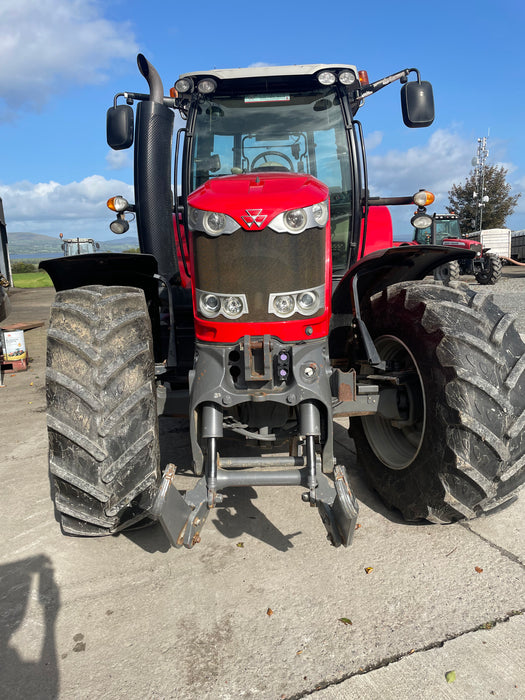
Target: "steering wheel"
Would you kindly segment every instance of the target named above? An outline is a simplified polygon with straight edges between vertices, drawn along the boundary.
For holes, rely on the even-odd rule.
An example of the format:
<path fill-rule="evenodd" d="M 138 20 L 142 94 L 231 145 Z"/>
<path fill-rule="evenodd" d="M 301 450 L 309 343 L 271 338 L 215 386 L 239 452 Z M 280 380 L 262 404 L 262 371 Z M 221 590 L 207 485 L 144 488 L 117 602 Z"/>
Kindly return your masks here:
<path fill-rule="evenodd" d="M 251 171 L 254 172 L 257 170 L 272 170 L 289 171 L 293 172 L 294 169 L 292 160 L 286 155 L 278 151 L 269 150 L 257 155 L 253 160 L 251 166 Z M 280 157 L 289 164 L 289 168 L 279 163 L 266 160 L 268 156 Z M 255 165 L 260 159 L 264 159 L 264 162 L 256 168 Z"/>

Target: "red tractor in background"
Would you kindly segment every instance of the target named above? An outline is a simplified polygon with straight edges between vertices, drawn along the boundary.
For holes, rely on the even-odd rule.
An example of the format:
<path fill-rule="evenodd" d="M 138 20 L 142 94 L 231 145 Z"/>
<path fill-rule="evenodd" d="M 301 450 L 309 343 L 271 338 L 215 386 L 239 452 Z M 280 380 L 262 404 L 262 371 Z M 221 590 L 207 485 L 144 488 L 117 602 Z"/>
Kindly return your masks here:
<path fill-rule="evenodd" d="M 461 234 L 458 216 L 452 213 L 442 215 L 433 213 L 431 226 L 421 229 L 414 228 L 414 243 L 421 244 L 443 245 L 458 249 L 469 250 L 475 252 L 475 257 L 468 259 L 454 260 L 443 266 L 438 267 L 434 272 L 434 278 L 446 282 L 458 279 L 461 274 L 474 275 L 478 283 L 484 285 L 493 285 L 500 279 L 502 272 L 502 262 L 499 256 L 493 253 L 488 249 L 483 247 L 479 241 L 467 238 Z"/>
<path fill-rule="evenodd" d="M 98 253 L 43 262 L 57 289 L 49 327 L 47 383 L 50 468 L 56 508 L 65 533 L 96 536 L 115 533 L 147 518 L 160 521 L 172 545 L 194 547 L 208 514 L 237 486 L 303 486 L 303 500 L 318 509 L 333 545 L 351 544 L 358 508 L 345 469 L 334 457 L 333 419 L 347 417 L 359 462 L 373 488 L 408 519 L 446 522 L 475 517 L 513 498 L 523 480 L 525 443 L 521 431 L 525 406 L 524 347 L 510 318 L 485 297 L 478 299 L 471 289 L 421 281 L 437 267 L 456 259 L 471 259 L 474 253 L 433 245 L 392 247 L 392 230 L 387 205 L 417 204 L 415 226 L 428 226 L 429 193 L 420 190 L 414 197 L 369 198 L 363 131 L 355 116 L 368 96 L 400 79 L 403 120 L 411 128 L 431 125 L 434 113 L 432 90 L 415 69 L 406 69 L 372 83 L 352 65 L 304 65 L 195 72 L 180 76 L 167 97 L 158 73 L 141 54 L 137 66 L 149 85 L 149 93 L 119 92 L 107 114 L 107 141 L 113 149 L 135 148 L 135 203 L 114 196 L 108 204 L 116 212 L 113 233 L 126 232 L 128 211 L 136 217 L 141 255 Z M 186 387 L 192 464 L 182 463 L 178 446 L 168 448 L 161 470 L 158 419 L 178 413 L 181 387 Z M 200 478 L 194 488 L 180 492 L 173 483 L 189 467 Z M 174 113 L 181 116 L 172 164 Z"/>

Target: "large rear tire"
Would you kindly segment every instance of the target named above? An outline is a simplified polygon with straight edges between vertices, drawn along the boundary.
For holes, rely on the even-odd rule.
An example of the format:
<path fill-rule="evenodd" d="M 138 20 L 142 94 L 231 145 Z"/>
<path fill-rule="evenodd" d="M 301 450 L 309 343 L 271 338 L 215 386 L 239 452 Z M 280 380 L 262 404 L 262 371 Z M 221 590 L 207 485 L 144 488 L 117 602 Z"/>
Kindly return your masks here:
<path fill-rule="evenodd" d="M 47 387 L 49 449 L 49 467 L 55 505 L 64 532 L 68 534 L 95 536 L 112 534 L 141 520 L 146 516 L 155 494 L 160 473 L 158 432 L 153 352 L 150 322 L 143 291 L 129 287 L 89 286 L 58 293 L 52 307 L 48 335 L 46 383 Z"/>
<path fill-rule="evenodd" d="M 409 283 L 394 284 L 373 298 L 365 319 L 380 354 L 400 381 L 395 412 L 403 408 L 404 419 L 382 415 L 366 416 L 352 421 L 351 434 L 355 441 L 359 461 L 370 483 L 387 504 L 400 510 L 407 520 L 427 519 L 436 522 L 450 522 L 486 513 L 513 498 L 525 480 L 525 347 L 514 326 L 512 317 L 501 310 L 485 295 L 477 295 L 461 282 L 446 287 L 439 283 Z"/>

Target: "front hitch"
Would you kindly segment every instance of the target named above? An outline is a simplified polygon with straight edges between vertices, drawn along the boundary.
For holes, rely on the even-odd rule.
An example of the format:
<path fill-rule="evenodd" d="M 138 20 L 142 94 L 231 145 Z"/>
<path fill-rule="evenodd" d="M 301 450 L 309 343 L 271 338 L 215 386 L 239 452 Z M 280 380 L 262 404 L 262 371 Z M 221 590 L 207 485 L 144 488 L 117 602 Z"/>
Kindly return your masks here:
<path fill-rule="evenodd" d="M 320 460 L 316 460 L 315 485 L 312 482 L 310 466 L 301 466 L 306 460 L 302 457 L 266 458 L 265 462 L 272 461 L 272 466 L 276 466 L 278 461 L 285 467 L 294 466 L 299 468 L 276 471 L 247 471 L 218 469 L 216 476 L 217 489 L 239 486 L 267 486 L 302 485 L 310 489 L 302 495 L 304 500 L 317 507 L 328 534 L 328 538 L 334 546 L 348 547 L 352 541 L 357 521 L 358 505 L 349 485 L 345 467 L 337 464 L 334 469 L 334 483 L 321 471 Z M 172 546 L 179 548 L 183 546 L 190 549 L 201 540 L 200 534 L 210 510 L 222 501 L 222 496 L 215 488 L 209 488 L 207 477 L 203 476 L 191 490 L 182 495 L 173 484 L 176 468 L 172 463 L 166 469 L 149 517 L 159 521 Z M 241 458 L 229 458 L 228 467 L 240 467 L 245 460 Z"/>

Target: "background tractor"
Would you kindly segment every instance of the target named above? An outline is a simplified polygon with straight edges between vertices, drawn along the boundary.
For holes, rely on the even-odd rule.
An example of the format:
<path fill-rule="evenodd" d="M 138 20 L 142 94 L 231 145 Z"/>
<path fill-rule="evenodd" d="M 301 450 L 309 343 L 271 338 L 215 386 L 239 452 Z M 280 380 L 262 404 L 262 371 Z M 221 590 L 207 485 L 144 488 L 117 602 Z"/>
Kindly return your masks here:
<path fill-rule="evenodd" d="M 62 232 L 59 235 L 64 256 L 91 254 L 96 252 L 100 248 L 100 244 L 91 238 L 76 238 L 64 239 Z"/>
<path fill-rule="evenodd" d="M 475 253 L 475 257 L 468 259 L 454 260 L 443 266 L 439 266 L 434 273 L 434 278 L 446 282 L 458 279 L 461 274 L 474 275 L 478 283 L 484 285 L 493 285 L 500 279 L 502 272 L 502 261 L 499 256 L 489 248 L 483 246 L 478 238 L 462 235 L 459 224 L 459 219 L 457 215 L 450 213 L 448 214 L 433 214 L 431 225 L 423 229 L 414 228 L 414 242 L 421 244 L 443 245 L 461 249 L 470 250 Z"/>
<path fill-rule="evenodd" d="M 117 234 L 128 230 L 128 212 L 136 217 L 141 255 L 102 253 L 43 262 L 57 289 L 49 327 L 47 383 L 50 468 L 56 505 L 64 532 L 88 535 L 113 534 L 146 518 L 159 520 L 173 546 L 195 546 L 209 511 L 220 506 L 232 486 L 301 486 L 303 501 L 317 507 L 333 545 L 351 544 L 358 508 L 344 467 L 334 458 L 333 419 L 348 416 L 359 462 L 373 488 L 408 519 L 447 522 L 478 516 L 513 498 L 523 479 L 524 347 L 511 319 L 484 296 L 479 299 L 468 287 L 421 281 L 437 267 L 456 259 L 472 259 L 473 252 L 432 245 L 393 247 L 389 205 L 416 204 L 416 225 L 428 226 L 430 194 L 422 190 L 412 197 L 369 197 L 362 125 L 355 116 L 368 97 L 399 79 L 404 123 L 411 128 L 431 125 L 434 113 L 432 90 L 415 69 L 405 69 L 373 83 L 352 65 L 304 65 L 195 72 L 180 76 L 168 97 L 158 73 L 142 54 L 137 63 L 150 91 L 118 93 L 107 115 L 107 141 L 113 149 L 135 148 L 135 203 L 116 195 L 107 203 L 117 215 L 110 227 Z M 172 416 L 177 389 L 186 386 L 192 465 L 179 463 L 176 449 L 160 465 L 157 415 Z M 199 478 L 194 488 L 181 493 L 174 485 L 175 475 L 190 467 Z M 181 118 L 172 155 L 175 112 Z"/>

